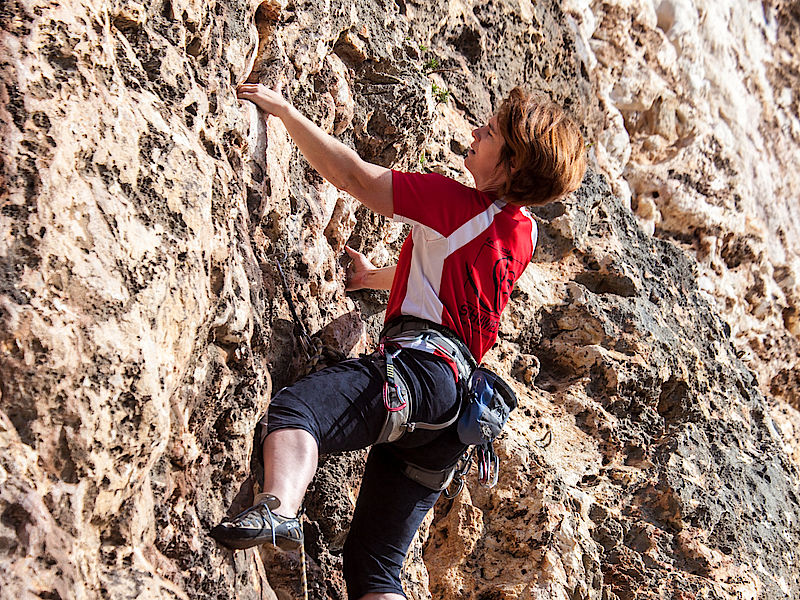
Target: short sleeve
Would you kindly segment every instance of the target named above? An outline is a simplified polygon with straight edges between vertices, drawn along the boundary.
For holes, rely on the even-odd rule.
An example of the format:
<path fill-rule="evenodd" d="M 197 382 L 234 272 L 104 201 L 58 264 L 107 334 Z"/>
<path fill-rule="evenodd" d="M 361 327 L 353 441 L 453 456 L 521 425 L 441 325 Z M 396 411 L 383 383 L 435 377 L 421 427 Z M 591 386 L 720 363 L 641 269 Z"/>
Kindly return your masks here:
<path fill-rule="evenodd" d="M 415 225 L 420 225 L 433 230 L 446 238 L 461 225 L 486 208 L 492 201 L 487 195 L 436 173 L 424 174 L 393 171 L 393 202 L 394 212 L 393 219 Z"/>

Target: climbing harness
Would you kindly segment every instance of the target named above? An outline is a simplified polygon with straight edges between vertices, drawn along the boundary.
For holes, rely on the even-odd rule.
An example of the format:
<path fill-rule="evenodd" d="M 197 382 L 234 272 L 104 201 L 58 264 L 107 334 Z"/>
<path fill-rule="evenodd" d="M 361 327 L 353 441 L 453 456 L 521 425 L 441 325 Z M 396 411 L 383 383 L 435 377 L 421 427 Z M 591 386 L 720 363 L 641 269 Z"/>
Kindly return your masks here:
<path fill-rule="evenodd" d="M 393 320 L 384 330 L 377 353 L 386 359 L 386 377 L 384 385 L 384 403 L 387 409 L 386 421 L 376 443 L 391 442 L 416 429 L 439 430 L 458 422 L 459 440 L 470 447 L 455 464 L 443 470 L 430 470 L 407 462 L 403 468 L 407 477 L 432 490 L 443 491 L 447 498 L 455 497 L 463 488 L 465 475 L 469 472 L 473 461 L 477 464 L 479 482 L 486 487 L 494 487 L 498 481 L 499 459 L 493 448 L 493 442 L 499 435 L 511 412 L 517 405 L 517 398 L 510 386 L 498 375 L 487 368 L 477 365 L 468 348 L 453 334 L 442 327 L 424 320 L 407 316 Z M 412 408 L 407 386 L 394 366 L 394 361 L 400 351 L 406 348 L 422 350 L 445 359 L 454 371 L 459 392 L 459 406 L 454 417 L 444 423 L 436 424 L 410 422 Z"/>
<path fill-rule="evenodd" d="M 416 349 L 425 351 L 444 359 L 453 369 L 457 383 L 467 380 L 471 371 L 475 368 L 475 362 L 465 345 L 451 335 L 431 327 L 428 322 L 413 318 L 401 317 L 388 325 L 384 330 L 378 348 L 377 355 L 385 360 L 385 379 L 383 387 L 383 398 L 387 413 L 384 425 L 375 443 L 395 442 L 404 435 L 418 429 L 435 431 L 444 429 L 450 426 L 459 418 L 461 411 L 459 406 L 452 418 L 442 423 L 435 424 L 409 421 L 412 411 L 411 398 L 407 385 L 395 367 L 394 363 L 397 356 L 403 349 Z"/>

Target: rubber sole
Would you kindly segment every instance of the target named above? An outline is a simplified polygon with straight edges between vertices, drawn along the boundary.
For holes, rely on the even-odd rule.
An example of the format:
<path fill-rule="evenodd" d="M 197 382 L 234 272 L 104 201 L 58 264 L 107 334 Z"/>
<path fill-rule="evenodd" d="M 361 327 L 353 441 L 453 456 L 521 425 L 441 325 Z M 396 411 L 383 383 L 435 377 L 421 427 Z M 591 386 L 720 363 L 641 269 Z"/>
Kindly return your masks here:
<path fill-rule="evenodd" d="M 251 538 L 231 536 L 232 530 L 219 524 L 208 533 L 211 537 L 221 544 L 231 549 L 237 550 L 249 548 L 264 544 L 272 544 L 272 536 L 262 538 L 256 537 Z M 277 535 L 275 545 L 279 548 L 286 551 L 298 550 L 302 546 L 302 541 L 289 540 Z"/>

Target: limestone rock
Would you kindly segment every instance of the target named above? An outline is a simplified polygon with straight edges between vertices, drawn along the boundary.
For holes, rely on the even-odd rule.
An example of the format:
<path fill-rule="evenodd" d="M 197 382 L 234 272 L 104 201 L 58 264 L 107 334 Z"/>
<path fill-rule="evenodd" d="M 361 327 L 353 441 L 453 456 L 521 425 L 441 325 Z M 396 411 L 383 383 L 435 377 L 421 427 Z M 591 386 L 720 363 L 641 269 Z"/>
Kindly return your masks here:
<path fill-rule="evenodd" d="M 510 88 L 521 82 L 546 90 L 583 124 L 593 167 L 579 193 L 535 211 L 540 227 L 540 247 L 514 292 L 488 363 L 512 382 L 521 402 L 497 448 L 503 464 L 499 484 L 489 491 L 473 483 L 453 501 L 440 500 L 411 545 L 404 585 L 410 598 L 779 598 L 800 596 L 794 553 L 800 535 L 800 416 L 798 400 L 798 181 L 797 14 L 790 2 L 617 1 L 393 3 L 167 2 L 10 0 L 0 5 L 0 522 L 0 598 L 299 598 L 299 555 L 263 550 L 230 553 L 206 536 L 213 524 L 247 504 L 259 487 L 252 433 L 273 392 L 298 376 L 307 365 L 286 298 L 291 297 L 308 332 L 352 356 L 370 349 L 381 326 L 385 292 L 344 293 L 344 244 L 358 248 L 381 266 L 395 259 L 407 230 L 363 209 L 312 171 L 279 123 L 235 96 L 235 85 L 248 79 L 278 86 L 303 112 L 372 161 L 398 169 L 436 171 L 469 183 L 461 161 L 472 135 Z M 307 496 L 306 530 L 310 598 L 344 599 L 340 554 L 365 460 L 362 452 L 326 458 Z"/>

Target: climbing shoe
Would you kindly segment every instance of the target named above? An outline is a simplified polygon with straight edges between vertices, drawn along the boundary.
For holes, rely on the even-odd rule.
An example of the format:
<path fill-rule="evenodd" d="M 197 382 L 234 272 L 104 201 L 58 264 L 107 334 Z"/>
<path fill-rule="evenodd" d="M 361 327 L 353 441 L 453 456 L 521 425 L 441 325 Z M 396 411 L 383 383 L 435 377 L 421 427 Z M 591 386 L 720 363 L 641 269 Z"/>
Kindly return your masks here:
<path fill-rule="evenodd" d="M 294 550 L 300 548 L 303 542 L 303 534 L 302 527 L 298 519 L 283 516 L 272 512 L 280 506 L 280 500 L 269 494 L 261 494 L 256 499 L 254 505 L 236 516 L 219 524 L 210 531 L 210 535 L 220 543 L 232 549 L 243 549 L 266 543 L 270 543 L 285 550 Z"/>

